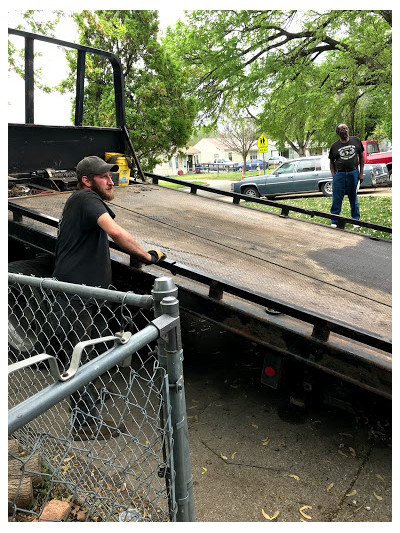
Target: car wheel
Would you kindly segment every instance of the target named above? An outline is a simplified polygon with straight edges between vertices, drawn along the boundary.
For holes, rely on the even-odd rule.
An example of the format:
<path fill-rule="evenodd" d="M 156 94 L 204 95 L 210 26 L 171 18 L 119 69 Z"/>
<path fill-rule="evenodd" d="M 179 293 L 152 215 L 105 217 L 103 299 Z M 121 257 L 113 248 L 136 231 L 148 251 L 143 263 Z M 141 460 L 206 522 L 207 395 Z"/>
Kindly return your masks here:
<path fill-rule="evenodd" d="M 242 194 L 255 198 L 260 198 L 260 195 L 257 189 L 256 188 L 251 186 L 252 187 L 246 187 L 243 189 Z"/>
<path fill-rule="evenodd" d="M 332 181 L 329 181 L 322 184 L 321 189 L 322 194 L 327 197 L 331 197 L 332 195 Z"/>

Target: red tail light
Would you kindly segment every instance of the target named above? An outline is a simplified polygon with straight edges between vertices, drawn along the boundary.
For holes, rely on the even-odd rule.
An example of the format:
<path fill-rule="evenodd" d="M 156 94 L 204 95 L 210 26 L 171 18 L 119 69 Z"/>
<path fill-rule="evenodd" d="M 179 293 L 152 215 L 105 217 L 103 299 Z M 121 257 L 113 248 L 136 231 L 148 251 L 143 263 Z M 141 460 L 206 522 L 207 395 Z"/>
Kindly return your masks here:
<path fill-rule="evenodd" d="M 265 366 L 264 373 L 269 377 L 274 377 L 276 374 L 276 369 L 271 366 L 267 366 L 266 368 Z"/>

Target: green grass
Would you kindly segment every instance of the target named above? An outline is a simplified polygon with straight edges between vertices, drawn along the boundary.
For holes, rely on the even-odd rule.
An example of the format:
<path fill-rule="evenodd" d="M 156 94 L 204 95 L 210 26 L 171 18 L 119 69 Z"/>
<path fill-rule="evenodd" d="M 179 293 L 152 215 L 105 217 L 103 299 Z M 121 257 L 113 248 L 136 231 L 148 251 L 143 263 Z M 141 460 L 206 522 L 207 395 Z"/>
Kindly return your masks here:
<path fill-rule="evenodd" d="M 167 186 L 167 187 L 176 189 L 188 187 L 191 184 L 203 185 L 207 185 L 207 182 L 190 180 L 190 184 L 189 181 L 187 186 L 174 183 L 165 181 L 160 181 L 159 184 L 163 186 Z M 177 178 L 180 179 L 181 179 L 181 177 Z"/>
<path fill-rule="evenodd" d="M 220 179 L 233 180 L 240 180 L 242 175 L 241 171 L 233 172 L 228 172 L 220 171 L 219 173 L 217 172 L 193 174 L 185 174 L 181 176 L 168 176 L 174 178 L 185 181 L 186 180 L 192 180 L 197 177 L 198 178 L 207 180 L 216 180 Z M 257 170 L 253 171 L 248 171 L 245 173 L 245 177 L 258 176 L 259 172 Z M 270 174 L 275 169 L 271 168 L 272 169 L 266 169 L 265 173 Z M 261 174 L 263 175 L 263 170 L 261 170 Z"/>
<path fill-rule="evenodd" d="M 358 195 L 358 200 L 360 208 L 361 220 L 372 223 L 390 227 L 392 226 L 392 198 L 381 196 L 362 196 Z M 318 198 L 285 199 L 275 200 L 278 202 L 313 210 L 329 213 L 331 205 L 331 198 L 326 197 Z M 379 231 L 368 228 L 353 228 L 353 226 L 347 224 L 345 228 L 353 230 L 358 233 L 382 238 L 391 239 L 392 235 L 389 233 Z M 330 225 L 330 219 L 319 217 L 311 217 L 302 213 L 290 212 L 289 216 L 299 218 L 310 220 L 325 224 Z M 275 213 L 281 213 L 280 209 L 276 207 L 249 202 L 245 202 L 242 204 Z M 344 198 L 341 216 L 347 217 L 351 217 L 348 199 Z"/>

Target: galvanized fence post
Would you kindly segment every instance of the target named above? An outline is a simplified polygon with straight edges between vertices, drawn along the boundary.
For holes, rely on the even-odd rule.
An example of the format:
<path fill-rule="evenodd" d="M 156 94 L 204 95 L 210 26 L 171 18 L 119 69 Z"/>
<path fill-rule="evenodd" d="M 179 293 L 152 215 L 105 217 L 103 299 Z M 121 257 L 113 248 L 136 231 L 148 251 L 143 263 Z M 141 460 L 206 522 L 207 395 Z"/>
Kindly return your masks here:
<path fill-rule="evenodd" d="M 189 446 L 183 371 L 183 354 L 181 338 L 180 322 L 158 341 L 158 348 L 160 364 L 166 367 L 170 383 L 171 422 L 173 429 L 173 453 L 175 472 L 175 490 L 177 505 L 176 521 L 188 522 L 195 521 L 193 486 Z M 179 318 L 179 303 L 177 297 L 177 289 L 172 279 L 167 277 L 156 278 L 153 289 L 154 309 L 156 317 L 166 314 L 175 318 Z"/>

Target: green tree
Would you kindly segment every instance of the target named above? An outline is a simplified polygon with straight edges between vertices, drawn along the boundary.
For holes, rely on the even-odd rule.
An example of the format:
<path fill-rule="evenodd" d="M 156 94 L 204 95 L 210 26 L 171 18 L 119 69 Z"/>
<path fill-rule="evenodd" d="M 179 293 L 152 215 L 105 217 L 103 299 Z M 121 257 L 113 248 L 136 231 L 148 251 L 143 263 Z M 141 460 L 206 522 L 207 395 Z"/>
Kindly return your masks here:
<path fill-rule="evenodd" d="M 305 156 L 312 143 L 325 144 L 324 132 L 330 129 L 335 121 L 334 113 L 335 103 L 335 96 L 328 92 L 321 100 L 320 80 L 323 75 L 323 69 L 318 65 L 311 64 L 302 70 L 295 79 L 274 87 L 267 94 L 257 118 L 262 130 L 275 141 L 280 151 L 284 151 L 288 145 L 301 157 Z"/>
<path fill-rule="evenodd" d="M 185 146 L 191 134 L 196 111 L 194 98 L 185 96 L 185 77 L 177 64 L 166 52 L 165 48 L 158 41 L 158 14 L 154 11 L 99 10 L 92 12 L 86 10 L 72 15 L 79 29 L 81 44 L 113 52 L 120 58 L 124 72 L 127 128 L 138 156 L 144 169 L 151 170 L 155 164 L 164 158 L 170 158 L 179 147 Z M 87 59 L 84 110 L 84 124 L 110 127 L 115 124 L 114 116 L 112 72 L 110 62 L 99 56 L 89 55 Z M 72 73 L 61 89 L 71 89 L 75 83 L 76 53 L 70 53 L 68 57 Z"/>
<path fill-rule="evenodd" d="M 180 22 L 166 34 L 166 43 L 170 50 L 185 66 L 191 81 L 190 90 L 197 98 L 202 121 L 217 121 L 229 105 L 249 109 L 254 116 L 260 116 L 262 122 L 268 121 L 272 131 L 283 132 L 286 123 L 289 132 L 294 115 L 301 115 L 295 128 L 296 136 L 286 137 L 299 150 L 319 134 L 328 144 L 335 137 L 334 126 L 349 109 L 342 107 L 349 99 L 348 94 L 357 95 L 357 100 L 391 91 L 391 11 L 368 11 L 350 10 L 312 11 L 306 12 L 273 10 L 255 11 L 195 11 L 187 13 L 188 23 Z M 271 109 L 281 110 L 272 117 Z M 302 111 L 301 102 L 308 106 Z M 265 122 L 259 125 L 265 131 Z"/>

